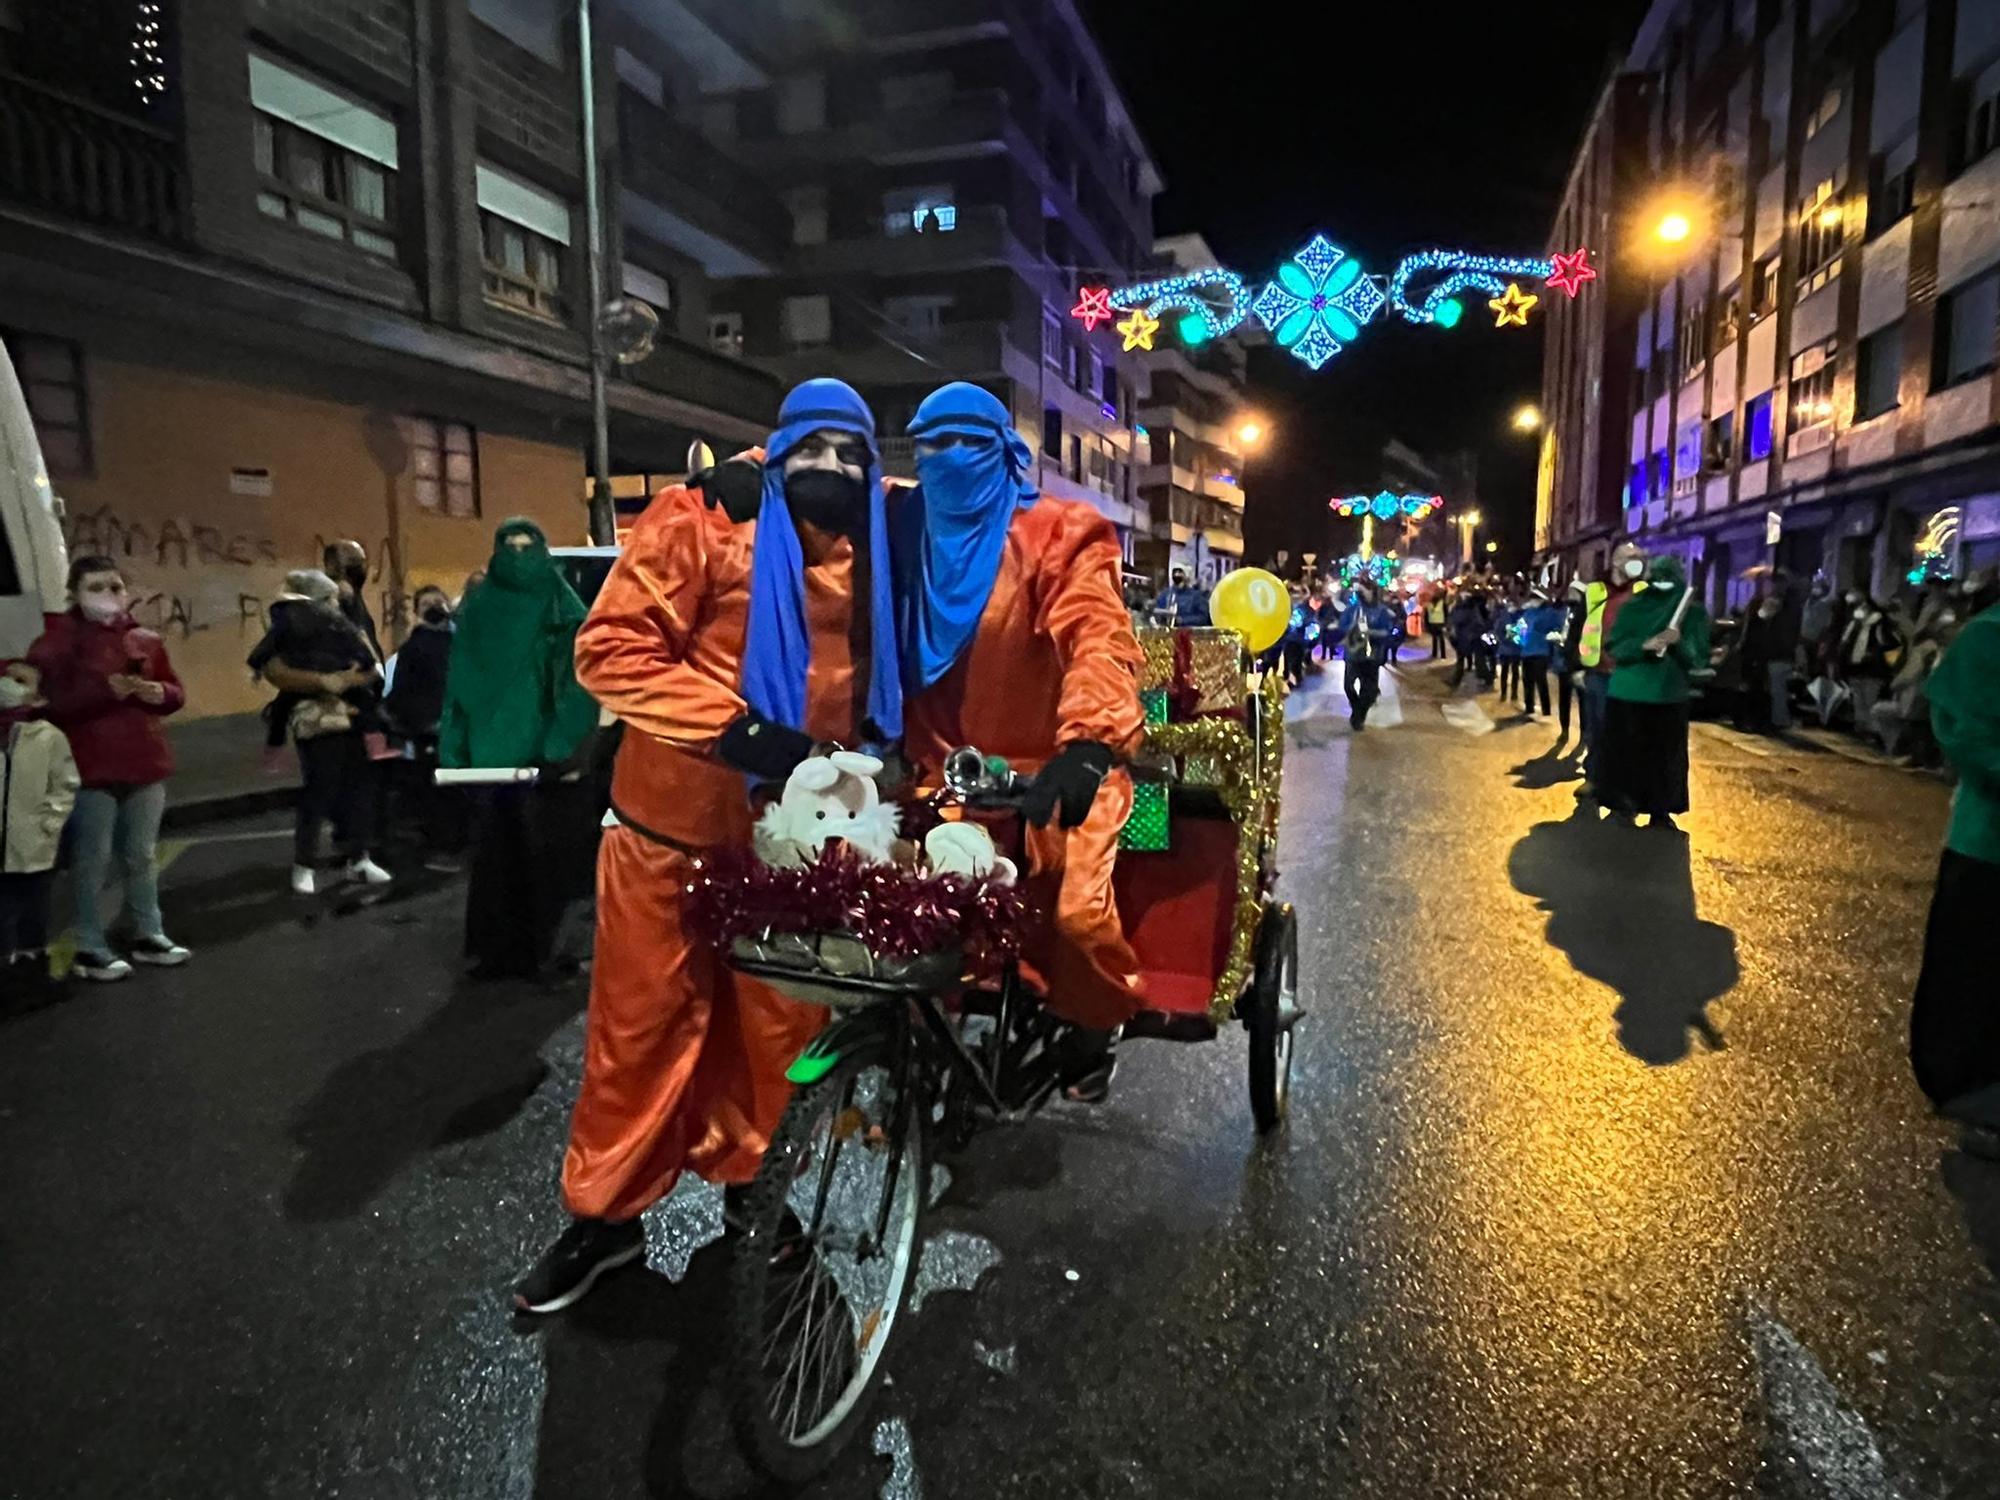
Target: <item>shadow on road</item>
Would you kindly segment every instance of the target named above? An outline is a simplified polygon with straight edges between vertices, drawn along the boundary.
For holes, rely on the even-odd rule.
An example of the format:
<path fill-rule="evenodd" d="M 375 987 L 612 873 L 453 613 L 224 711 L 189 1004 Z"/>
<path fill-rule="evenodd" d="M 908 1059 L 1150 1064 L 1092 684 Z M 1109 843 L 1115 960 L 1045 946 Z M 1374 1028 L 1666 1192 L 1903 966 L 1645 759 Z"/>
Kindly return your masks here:
<path fill-rule="evenodd" d="M 1566 750 L 1567 735 L 1542 754 L 1510 768 L 1509 774 L 1515 778 L 1515 786 L 1520 789 L 1540 790 L 1583 779 L 1582 765 L 1583 747 L 1581 742 Z"/>
<path fill-rule="evenodd" d="M 1938 1172 L 1945 1186 L 1959 1202 L 1973 1246 L 1982 1255 L 1993 1277 L 2000 1278 L 2000 1165 L 1980 1160 L 1960 1151 L 1952 1151 L 1944 1156 Z"/>
<path fill-rule="evenodd" d="M 552 1033 L 585 1006 L 586 983 L 574 978 L 547 985 L 519 982 L 479 984 L 461 980 L 450 1000 L 396 1045 L 355 1056 L 336 1070 L 295 1116 L 290 1135 L 305 1152 L 284 1195 L 286 1217 L 311 1221 L 345 1218 L 363 1209 L 411 1159 L 435 1148 L 492 1133 L 512 1119 L 540 1085 L 548 1069 L 538 1055 Z"/>
<path fill-rule="evenodd" d="M 1706 1015 L 1706 1005 L 1735 986 L 1739 973 L 1734 932 L 1696 916 L 1688 840 L 1679 832 L 1635 828 L 1615 820 L 1600 821 L 1594 808 L 1580 807 L 1567 821 L 1539 823 L 1513 848 L 1508 865 L 1512 884 L 1550 914 L 1545 936 L 1581 974 L 1613 988 L 1621 999 L 1614 1016 L 1624 1049 L 1648 1065 L 1674 1064 L 1688 1056 L 1692 1031 L 1714 1050 L 1724 1043 Z"/>

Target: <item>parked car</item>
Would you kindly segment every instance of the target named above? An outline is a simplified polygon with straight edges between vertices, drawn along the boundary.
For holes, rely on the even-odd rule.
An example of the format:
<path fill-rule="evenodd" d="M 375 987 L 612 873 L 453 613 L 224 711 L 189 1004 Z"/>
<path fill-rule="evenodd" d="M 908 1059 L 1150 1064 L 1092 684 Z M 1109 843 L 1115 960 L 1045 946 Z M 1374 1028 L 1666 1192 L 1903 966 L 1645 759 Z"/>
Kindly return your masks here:
<path fill-rule="evenodd" d="M 0 611 L 0 657 L 20 657 L 42 632 L 45 616 L 65 608 L 67 553 L 63 535 L 61 503 L 50 482 L 11 352 L 0 345 L 0 524 Z"/>

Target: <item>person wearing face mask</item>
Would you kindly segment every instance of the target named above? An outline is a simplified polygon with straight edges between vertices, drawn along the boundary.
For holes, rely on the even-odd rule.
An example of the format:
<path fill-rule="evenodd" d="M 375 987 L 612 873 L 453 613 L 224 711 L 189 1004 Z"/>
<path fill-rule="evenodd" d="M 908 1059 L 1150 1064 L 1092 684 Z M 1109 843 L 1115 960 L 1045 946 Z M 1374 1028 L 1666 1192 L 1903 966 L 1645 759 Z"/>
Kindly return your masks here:
<path fill-rule="evenodd" d="M 1608 710 L 1609 690 L 1615 662 L 1607 644 L 1620 612 L 1641 587 L 1647 568 L 1645 555 L 1635 542 L 1622 542 L 1613 550 L 1606 578 L 1586 587 L 1584 623 L 1576 636 L 1573 660 L 1583 670 L 1579 701 L 1581 732 L 1585 747 L 1584 780 L 1576 795 L 1580 800 L 1598 799 L 1600 749 Z"/>
<path fill-rule="evenodd" d="M 341 610 L 336 583 L 319 570 L 301 569 L 288 573 L 284 590 L 271 605 L 269 628 L 246 659 L 251 671 L 279 690 L 265 714 L 273 736 L 291 736 L 299 761 L 302 785 L 295 811 L 294 858 L 290 881 L 294 894 L 310 897 L 318 892 L 321 825 L 330 819 L 348 878 L 366 885 L 386 885 L 391 877 L 370 856 L 375 798 L 364 734 L 377 709 L 378 669 L 371 646 Z"/>
<path fill-rule="evenodd" d="M 1622 606 L 1606 644 L 1615 665 L 1611 675 L 1598 774 L 1600 798 L 1618 814 L 1646 813 L 1653 828 L 1674 829 L 1673 816 L 1688 809 L 1689 700 L 1692 675 L 1708 667 L 1709 623 L 1706 611 L 1690 594 L 1680 560 L 1666 555 L 1652 560 L 1646 589 Z"/>
<path fill-rule="evenodd" d="M 60 998 L 61 988 L 49 964 L 50 900 L 61 832 L 73 808 L 80 778 L 65 735 L 42 716 L 48 704 L 40 691 L 40 672 L 26 661 L 8 662 L 0 684 L 0 844 L 0 1006 L 29 1008 Z"/>
<path fill-rule="evenodd" d="M 427 584 L 414 595 L 415 628 L 384 667 L 385 689 L 383 706 L 390 728 L 402 744 L 404 759 L 398 763 L 398 809 L 414 824 L 423 841 L 425 869 L 449 874 L 458 868 L 457 852 L 462 841 L 457 812 L 461 802 L 452 791 L 435 786 L 439 737 L 453 636 L 452 606 L 444 588 Z"/>
<path fill-rule="evenodd" d="M 1143 657 L 1120 596 L 1120 549 L 1113 530 L 1093 508 L 1037 493 L 1032 454 L 1000 400 L 976 385 L 955 381 L 926 396 L 911 423 L 919 483 L 898 505 L 893 530 L 897 609 L 909 706 L 906 752 L 924 782 L 937 785 L 946 753 L 965 744 L 1003 758 L 1031 779 L 1025 805 L 1029 876 L 1055 914 L 1048 933 L 1027 961 L 1053 1012 L 1080 1028 L 1066 1043 L 1065 1074 L 1071 1097 L 1094 1103 L 1110 1086 L 1116 1030 L 1140 1008 L 1137 959 L 1123 935 L 1111 888 L 1118 837 L 1133 804 L 1132 782 L 1121 764 L 1136 748 L 1144 726 L 1137 685 Z"/>
<path fill-rule="evenodd" d="M 1932 729 L 1941 750 L 1959 777 L 1926 930 L 1922 965 L 1913 1001 L 1910 1046 L 1915 1079 L 1942 1115 L 1961 1124 L 1967 1153 L 2000 1163 L 2000 1003 L 1996 1003 L 1991 932 L 1995 913 L 2000 911 L 2000 607 L 1991 607 L 1961 624 L 1926 685 Z"/>
<path fill-rule="evenodd" d="M 449 639 L 449 658 L 437 734 L 439 764 L 446 768 L 537 768 L 541 775 L 532 785 L 503 785 L 481 790 L 466 904 L 465 949 L 479 979 L 535 976 L 551 959 L 565 909 L 588 890 L 595 824 L 578 757 L 597 722 L 597 706 L 576 679 L 574 643 L 587 611 L 549 552 L 545 535 L 534 521 L 516 516 L 498 526 L 486 581 L 467 599 Z"/>
<path fill-rule="evenodd" d="M 70 610 L 54 617 L 27 655 L 40 674 L 50 720 L 67 735 L 82 783 L 71 820 L 77 951 L 72 971 L 85 979 L 114 982 L 130 975 L 130 963 L 112 950 L 98 898 L 115 857 L 122 873 L 124 900 L 135 933 L 128 948 L 133 961 L 168 967 L 186 962 L 190 953 L 165 935 L 159 904 L 156 845 L 173 758 L 161 720 L 182 708 L 186 697 L 159 635 L 136 625 L 129 613 L 126 584 L 115 561 L 97 554 L 73 558 L 69 575 Z"/>
<path fill-rule="evenodd" d="M 1850 613 L 1840 641 L 1840 668 L 1851 695 L 1855 733 L 1865 736 L 1876 736 L 1875 709 L 1905 654 L 1906 642 L 1893 619 L 1873 597 L 1856 590 L 1849 593 Z"/>
<path fill-rule="evenodd" d="M 1392 657 L 1405 629 L 1403 612 L 1384 602 L 1379 585 L 1362 577 L 1355 582 L 1335 627 L 1342 643 L 1345 693 L 1350 705 L 1350 727 L 1357 732 L 1363 729 L 1370 711 L 1380 695 L 1380 670 Z"/>
<path fill-rule="evenodd" d="M 823 1015 L 737 973 L 686 928 L 682 895 L 702 851 L 751 841 L 753 787 L 783 781 L 817 744 L 886 745 L 903 734 L 903 702 L 874 417 L 860 395 L 839 380 L 810 379 L 788 393 L 763 453 L 743 455 L 658 495 L 635 525 L 577 637 L 575 657 L 580 684 L 625 725 L 613 770 L 612 819 L 599 849 L 597 935 L 586 1029 L 584 1074 L 564 1161 L 562 1197 L 572 1221 L 515 1290 L 516 1308 L 548 1313 L 575 1303 L 604 1272 L 644 1255 L 639 1216 L 687 1170 L 732 1189 L 752 1177 L 791 1092 L 784 1071 L 823 1023 Z"/>
<path fill-rule="evenodd" d="M 323 548 L 323 569 L 338 585 L 340 611 L 366 639 L 378 662 L 384 657 L 376 625 L 365 599 L 368 577 L 368 556 L 361 543 L 352 539 L 342 539 Z"/>

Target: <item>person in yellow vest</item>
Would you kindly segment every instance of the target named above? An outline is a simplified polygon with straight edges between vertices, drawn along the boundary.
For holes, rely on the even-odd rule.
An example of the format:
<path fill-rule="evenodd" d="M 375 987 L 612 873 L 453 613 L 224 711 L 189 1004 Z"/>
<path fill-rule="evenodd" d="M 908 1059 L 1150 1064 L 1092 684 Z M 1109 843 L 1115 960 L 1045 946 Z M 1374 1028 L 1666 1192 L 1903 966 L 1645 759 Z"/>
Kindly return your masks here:
<path fill-rule="evenodd" d="M 1596 799 L 1602 735 L 1614 662 L 1605 647 L 1617 612 L 1643 583 L 1647 562 L 1644 551 L 1630 541 L 1619 544 L 1612 554 L 1607 577 L 1584 584 L 1583 610 L 1572 618 L 1572 632 L 1565 651 L 1566 663 L 1578 677 L 1580 734 L 1585 752 L 1584 781 L 1578 792 L 1579 798 Z"/>

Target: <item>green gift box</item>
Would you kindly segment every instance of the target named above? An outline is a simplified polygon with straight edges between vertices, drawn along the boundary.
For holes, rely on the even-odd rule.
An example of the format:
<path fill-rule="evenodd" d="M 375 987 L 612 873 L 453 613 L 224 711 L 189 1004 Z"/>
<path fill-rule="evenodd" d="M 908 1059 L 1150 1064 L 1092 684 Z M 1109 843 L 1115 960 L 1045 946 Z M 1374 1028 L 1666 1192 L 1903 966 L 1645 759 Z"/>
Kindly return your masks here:
<path fill-rule="evenodd" d="M 1135 785 L 1133 808 L 1120 834 L 1120 849 L 1137 852 L 1163 852 L 1169 848 L 1169 786 L 1161 782 L 1142 782 Z"/>

